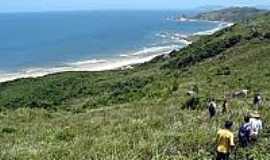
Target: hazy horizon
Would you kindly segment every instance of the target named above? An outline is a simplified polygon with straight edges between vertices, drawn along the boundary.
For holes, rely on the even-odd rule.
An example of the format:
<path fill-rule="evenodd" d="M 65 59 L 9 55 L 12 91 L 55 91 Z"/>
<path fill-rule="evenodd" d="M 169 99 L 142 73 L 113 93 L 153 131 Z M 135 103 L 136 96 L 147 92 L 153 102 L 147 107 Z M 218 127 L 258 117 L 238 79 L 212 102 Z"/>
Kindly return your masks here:
<path fill-rule="evenodd" d="M 242 1 L 236 0 L 225 0 L 221 1 L 215 0 L 208 0 L 207 3 L 203 0 L 198 0 L 195 2 L 193 1 L 175 0 L 160 1 L 150 0 L 146 1 L 142 0 L 133 1 L 129 0 L 113 0 L 109 1 L 103 0 L 96 1 L 80 0 L 72 0 L 68 1 L 60 0 L 54 1 L 56 0 L 42 0 L 38 1 L 34 0 L 16 0 L 8 1 L 0 0 L 0 13 L 29 12 L 43 12 L 74 11 L 84 11 L 107 10 L 189 10 L 199 8 L 220 6 L 221 7 L 246 7 L 244 6 L 252 7 L 265 6 L 269 8 L 270 4 L 269 0 L 262 0 L 258 1 L 252 0 L 246 0 Z"/>

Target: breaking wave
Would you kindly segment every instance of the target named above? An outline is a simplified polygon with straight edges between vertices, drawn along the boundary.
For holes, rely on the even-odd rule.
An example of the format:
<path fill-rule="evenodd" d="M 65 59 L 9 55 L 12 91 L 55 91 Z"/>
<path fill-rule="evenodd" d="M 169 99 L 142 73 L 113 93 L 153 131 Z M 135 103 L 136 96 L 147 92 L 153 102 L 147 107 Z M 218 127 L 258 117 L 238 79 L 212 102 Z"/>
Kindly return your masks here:
<path fill-rule="evenodd" d="M 60 67 L 42 68 L 30 68 L 22 70 L 19 71 L 14 73 L 0 72 L 1 77 L 0 78 L 0 82 L 4 82 L 13 80 L 21 78 L 32 78 L 44 76 L 50 74 L 58 73 L 68 71 L 101 71 L 119 69 L 123 67 L 124 67 L 136 64 L 143 63 L 147 62 L 151 60 L 155 57 L 161 55 L 170 53 L 173 50 L 183 47 L 183 45 L 170 45 L 166 46 L 161 46 L 157 47 L 145 48 L 142 50 L 133 53 L 120 55 L 117 57 L 109 59 L 92 59 L 74 62 L 69 63 L 65 63 L 64 65 Z"/>
<path fill-rule="evenodd" d="M 234 25 L 234 23 L 221 22 L 218 26 L 218 27 L 215 28 L 210 30 L 199 32 L 192 34 L 195 36 L 210 35 L 215 33 L 216 32 L 228 27 L 230 27 Z"/>
<path fill-rule="evenodd" d="M 129 69 L 133 67 L 126 67 L 136 64 L 148 62 L 157 56 L 167 54 L 174 50 L 177 50 L 192 43 L 192 42 L 187 40 L 189 35 L 185 35 L 177 33 L 168 33 L 160 33 L 155 36 L 157 36 L 169 40 L 179 45 L 170 45 L 154 47 L 147 48 L 131 53 L 120 54 L 120 55 L 110 59 L 91 59 L 79 61 L 75 62 L 67 63 L 59 67 L 39 68 L 30 68 L 10 73 L 0 71 L 0 82 L 4 82 L 13 80 L 21 78 L 32 78 L 44 76 L 50 74 L 58 73 L 68 71 L 101 71 L 119 69 L 124 67 Z M 207 31 L 194 33 L 193 35 L 209 35 L 214 33 L 224 28 L 234 25 L 233 23 L 220 22 L 217 28 L 212 29 Z"/>

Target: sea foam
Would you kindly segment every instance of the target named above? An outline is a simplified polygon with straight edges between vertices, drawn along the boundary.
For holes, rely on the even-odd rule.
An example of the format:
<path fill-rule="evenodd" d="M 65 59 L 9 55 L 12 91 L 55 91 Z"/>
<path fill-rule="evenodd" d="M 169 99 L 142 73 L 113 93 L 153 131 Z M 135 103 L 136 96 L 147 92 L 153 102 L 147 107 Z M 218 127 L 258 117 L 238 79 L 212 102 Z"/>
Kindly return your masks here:
<path fill-rule="evenodd" d="M 68 71 L 101 71 L 119 69 L 121 68 L 132 69 L 131 65 L 148 62 L 157 56 L 167 54 L 174 50 L 177 50 L 192 43 L 185 39 L 189 36 L 185 35 L 182 35 L 178 33 L 168 34 L 170 33 L 162 33 L 156 35 L 162 38 L 169 38 L 173 40 L 180 45 L 170 45 L 154 47 L 147 48 L 131 53 L 125 54 L 121 54 L 117 57 L 110 59 L 92 59 L 74 62 L 64 64 L 64 65 L 59 67 L 43 68 L 30 68 L 26 69 L 16 72 L 12 73 L 2 72 L 0 70 L 0 82 L 4 82 L 13 80 L 21 78 L 32 78 L 44 76 L 50 74 L 58 73 Z M 234 25 L 233 23 L 227 23 L 223 22 L 218 25 L 218 27 L 207 31 L 195 33 L 192 35 L 207 35 L 212 34 L 224 28 Z"/>
<path fill-rule="evenodd" d="M 215 33 L 216 32 L 228 27 L 230 27 L 234 25 L 234 23 L 220 22 L 220 24 L 218 25 L 219 26 L 213 29 L 201 32 L 194 33 L 193 35 L 195 36 L 210 35 Z"/>
<path fill-rule="evenodd" d="M 183 45 L 169 45 L 167 46 L 161 46 L 157 47 L 145 48 L 142 50 L 132 53 L 124 55 L 126 56 L 121 55 L 117 57 L 110 59 L 93 59 L 75 62 L 67 63 L 60 67 L 44 68 L 30 68 L 26 69 L 13 73 L 9 73 L 1 72 L 0 82 L 4 82 L 13 80 L 21 78 L 34 78 L 56 73 L 64 72 L 69 71 L 98 71 L 113 70 L 122 68 L 131 69 L 131 65 L 148 62 L 157 56 L 167 54 L 171 52 L 173 50 L 183 47 Z M 127 66 L 129 67 L 124 67 Z"/>

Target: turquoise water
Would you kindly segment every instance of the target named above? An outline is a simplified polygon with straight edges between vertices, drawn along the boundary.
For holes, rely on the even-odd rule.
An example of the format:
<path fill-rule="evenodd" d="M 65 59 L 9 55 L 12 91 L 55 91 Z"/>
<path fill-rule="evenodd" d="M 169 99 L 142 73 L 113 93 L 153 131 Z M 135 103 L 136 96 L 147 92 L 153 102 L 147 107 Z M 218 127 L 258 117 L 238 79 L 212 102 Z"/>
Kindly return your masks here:
<path fill-rule="evenodd" d="M 194 33 L 212 29 L 218 26 L 218 23 L 196 21 L 178 22 L 166 19 L 167 17 L 180 15 L 184 13 L 180 11 L 91 11 L 87 12 L 61 12 L 39 13 L 24 13 L 0 14 L 0 73 L 12 73 L 27 72 L 31 69 L 42 68 L 58 68 L 59 72 L 61 67 L 67 67 L 90 64 L 94 66 L 95 63 L 103 63 L 107 60 L 114 60 L 114 63 L 118 59 L 126 60 L 128 58 L 140 58 L 168 51 L 174 48 L 185 46 L 180 39 L 186 35 L 190 35 Z"/>

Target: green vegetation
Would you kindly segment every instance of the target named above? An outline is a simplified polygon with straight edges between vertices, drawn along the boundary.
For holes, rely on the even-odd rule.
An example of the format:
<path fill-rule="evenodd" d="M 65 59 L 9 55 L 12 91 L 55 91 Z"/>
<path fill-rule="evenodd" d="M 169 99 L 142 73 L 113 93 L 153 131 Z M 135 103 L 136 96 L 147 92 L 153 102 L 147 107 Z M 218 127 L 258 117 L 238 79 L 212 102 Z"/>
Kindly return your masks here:
<path fill-rule="evenodd" d="M 198 41 L 178 52 L 171 53 L 168 57 L 161 56 L 148 63 L 136 66 L 134 70 L 95 72 L 69 72 L 33 79 L 23 79 L 0 84 L 0 159 L 16 159 L 20 160 L 39 159 L 61 159 L 65 160 L 74 159 L 152 159 L 207 160 L 212 158 L 215 151 L 215 138 L 217 130 L 223 126 L 224 121 L 229 119 L 235 122 L 234 130 L 237 135 L 237 129 L 243 120 L 243 114 L 251 110 L 252 98 L 256 92 L 261 92 L 266 99 L 265 107 L 260 110 L 265 124 L 265 128 L 257 144 L 248 150 L 239 148 L 236 155 L 238 159 L 244 159 L 247 154 L 255 160 L 264 160 L 269 159 L 270 135 L 269 125 L 270 121 L 269 103 L 270 91 L 270 64 L 270 12 L 218 32 L 213 35 L 201 37 Z M 213 97 L 221 101 L 225 95 L 241 89 L 247 89 L 251 91 L 247 98 L 237 99 L 231 99 L 230 104 L 231 108 L 229 113 L 220 115 L 211 120 L 208 117 L 205 102 L 207 98 Z M 199 90 L 199 103 L 196 110 L 190 110 L 183 108 L 184 104 L 189 98 L 185 92 L 197 86 Z"/>
<path fill-rule="evenodd" d="M 266 10 L 262 10 L 254 8 L 248 7 L 233 7 L 229 8 L 223 9 L 220 10 L 203 13 L 200 14 L 192 18 L 198 19 L 214 21 L 221 21 L 234 22 L 247 20 L 255 15 L 263 14 L 267 12 Z"/>

